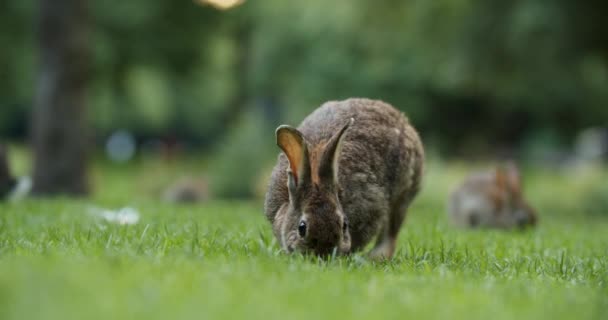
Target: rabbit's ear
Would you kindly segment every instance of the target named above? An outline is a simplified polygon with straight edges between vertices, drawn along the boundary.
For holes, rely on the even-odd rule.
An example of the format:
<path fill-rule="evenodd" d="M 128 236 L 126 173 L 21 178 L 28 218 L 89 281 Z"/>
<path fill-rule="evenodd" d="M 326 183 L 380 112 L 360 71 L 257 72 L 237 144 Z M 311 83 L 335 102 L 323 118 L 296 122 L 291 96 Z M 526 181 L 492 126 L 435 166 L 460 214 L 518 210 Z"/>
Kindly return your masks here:
<path fill-rule="evenodd" d="M 510 191 L 511 191 L 518 196 L 521 192 L 521 182 L 519 170 L 517 166 L 513 163 L 509 163 L 505 165 L 506 176 L 507 178 L 507 185 Z"/>
<path fill-rule="evenodd" d="M 506 190 L 508 187 L 508 181 L 507 174 L 504 167 L 500 166 L 495 169 L 495 180 L 498 187 L 502 190 Z"/>
<path fill-rule="evenodd" d="M 337 182 L 338 168 L 339 159 L 344 135 L 349 126 L 355 121 L 352 117 L 350 121 L 343 126 L 327 143 L 319 164 L 319 178 L 326 183 L 330 182 L 335 183 Z"/>
<path fill-rule="evenodd" d="M 282 125 L 276 129 L 276 138 L 277 144 L 287 156 L 290 167 L 288 177 L 291 181 L 288 181 L 290 189 L 295 187 L 302 184 L 305 179 L 310 176 L 310 166 L 307 145 L 303 135 L 296 129 L 290 126 Z"/>
<path fill-rule="evenodd" d="M 502 166 L 501 166 L 496 169 L 496 180 L 499 187 L 510 192 L 511 194 L 515 195 L 519 195 L 521 192 L 521 183 L 519 171 L 516 165 L 512 163 L 508 163 Z"/>

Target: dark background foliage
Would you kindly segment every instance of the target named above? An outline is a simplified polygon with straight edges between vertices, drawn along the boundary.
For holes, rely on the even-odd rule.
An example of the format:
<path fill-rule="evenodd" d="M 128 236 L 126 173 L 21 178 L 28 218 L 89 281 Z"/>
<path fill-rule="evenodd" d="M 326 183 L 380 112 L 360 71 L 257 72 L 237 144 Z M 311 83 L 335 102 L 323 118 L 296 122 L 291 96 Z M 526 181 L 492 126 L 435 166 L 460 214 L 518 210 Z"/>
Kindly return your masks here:
<path fill-rule="evenodd" d="M 88 92 L 88 122 L 99 146 L 115 130 L 128 128 L 142 145 L 151 140 L 176 141 L 209 157 L 211 166 L 230 167 L 230 162 L 245 154 L 253 159 L 272 159 L 276 153 L 272 141 L 273 129 L 282 122 L 296 123 L 322 102 L 356 96 L 383 99 L 404 111 L 418 127 L 429 149 L 446 156 L 476 157 L 499 154 L 526 156 L 544 150 L 569 148 L 582 128 L 607 125 L 608 114 L 608 23 L 603 14 L 608 11 L 606 1 L 471 0 L 401 1 L 249 1 L 228 10 L 219 10 L 203 1 L 134 0 L 121 2 L 89 1 L 90 28 L 91 80 Z M 27 141 L 39 59 L 36 34 L 38 3 L 31 0 L 0 1 L 0 136 L 15 141 Z M 240 164 L 231 165 L 247 174 L 252 169 Z"/>

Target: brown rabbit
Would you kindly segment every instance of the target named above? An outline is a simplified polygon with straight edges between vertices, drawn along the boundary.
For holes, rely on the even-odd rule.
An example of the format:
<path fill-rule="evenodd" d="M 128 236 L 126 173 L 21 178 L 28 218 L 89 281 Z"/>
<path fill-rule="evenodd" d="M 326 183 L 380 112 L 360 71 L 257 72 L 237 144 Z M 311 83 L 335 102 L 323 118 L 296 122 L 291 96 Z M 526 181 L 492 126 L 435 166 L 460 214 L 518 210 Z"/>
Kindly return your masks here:
<path fill-rule="evenodd" d="M 171 184 L 164 192 L 162 197 L 166 202 L 175 203 L 195 203 L 207 201 L 209 198 L 209 187 L 206 179 L 202 177 L 184 177 Z"/>
<path fill-rule="evenodd" d="M 452 223 L 457 226 L 464 227 L 472 227 L 509 228 L 535 225 L 537 221 L 535 210 L 531 208 L 523 197 L 519 171 L 513 163 L 493 169 L 488 172 L 480 172 L 470 175 L 451 195 L 448 205 L 448 214 Z"/>
<path fill-rule="evenodd" d="M 423 168 L 424 153 L 422 144 L 417 133 L 403 114 L 384 102 L 365 99 L 350 99 L 343 101 L 325 103 L 306 118 L 297 129 L 282 124 L 276 131 L 277 145 L 283 150 L 273 171 L 265 202 L 265 214 L 273 226 L 273 230 L 283 249 L 288 252 L 298 251 L 326 255 L 335 252 L 344 254 L 362 249 L 376 236 L 377 242 L 369 256 L 378 259 L 391 258 L 395 251 L 396 240 L 408 207 L 419 190 Z"/>

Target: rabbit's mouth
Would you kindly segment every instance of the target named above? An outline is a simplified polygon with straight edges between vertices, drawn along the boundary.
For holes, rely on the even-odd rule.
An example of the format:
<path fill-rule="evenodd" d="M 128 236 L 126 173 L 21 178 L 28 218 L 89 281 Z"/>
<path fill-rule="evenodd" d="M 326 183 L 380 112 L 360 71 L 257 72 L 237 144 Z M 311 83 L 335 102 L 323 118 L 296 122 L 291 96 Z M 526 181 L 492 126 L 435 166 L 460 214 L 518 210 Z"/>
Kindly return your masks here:
<path fill-rule="evenodd" d="M 350 246 L 345 244 L 337 246 L 328 246 L 312 248 L 308 248 L 304 250 L 303 251 L 309 254 L 313 254 L 322 257 L 337 256 L 344 255 L 348 254 L 350 250 Z"/>
<path fill-rule="evenodd" d="M 348 254 L 350 250 L 350 246 L 338 246 L 318 248 L 310 247 L 296 247 L 292 245 L 288 245 L 286 248 L 287 253 L 291 254 L 296 252 L 300 252 L 307 255 L 314 255 L 320 257 L 327 257 L 339 255 L 344 255 Z"/>

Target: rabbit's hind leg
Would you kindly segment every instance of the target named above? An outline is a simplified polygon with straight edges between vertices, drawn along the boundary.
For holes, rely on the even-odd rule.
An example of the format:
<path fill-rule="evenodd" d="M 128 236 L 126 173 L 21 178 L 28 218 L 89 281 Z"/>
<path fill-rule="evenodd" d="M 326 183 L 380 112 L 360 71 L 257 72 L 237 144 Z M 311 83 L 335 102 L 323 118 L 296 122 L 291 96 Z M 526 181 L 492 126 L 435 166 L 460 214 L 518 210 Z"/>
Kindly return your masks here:
<path fill-rule="evenodd" d="M 386 225 L 382 229 L 378 236 L 376 243 L 373 249 L 368 254 L 369 258 L 373 260 L 379 261 L 391 259 L 394 253 L 396 244 L 396 236 L 391 236 Z"/>
<path fill-rule="evenodd" d="M 396 249 L 396 242 L 402 225 L 407 213 L 407 211 L 413 197 L 406 195 L 404 195 L 398 203 L 398 204 L 393 207 L 387 220 L 378 236 L 377 241 L 373 249 L 369 252 L 369 257 L 374 260 L 387 260 L 392 258 Z"/>

